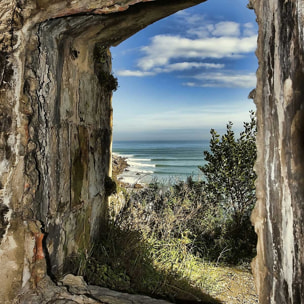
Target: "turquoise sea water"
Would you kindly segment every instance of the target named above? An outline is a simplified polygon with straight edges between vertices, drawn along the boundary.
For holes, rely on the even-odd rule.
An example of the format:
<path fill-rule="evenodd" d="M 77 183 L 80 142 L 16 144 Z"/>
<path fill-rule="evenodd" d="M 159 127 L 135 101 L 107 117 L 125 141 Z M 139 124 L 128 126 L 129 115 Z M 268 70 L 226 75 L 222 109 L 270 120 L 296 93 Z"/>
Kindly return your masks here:
<path fill-rule="evenodd" d="M 185 180 L 189 176 L 198 179 L 202 177 L 201 171 L 197 167 L 205 164 L 203 150 L 209 150 L 209 141 L 113 141 L 113 153 L 127 158 L 127 161 L 130 166 L 121 176 L 124 181 L 131 184 L 138 183 L 146 183 L 151 181 L 156 178 L 158 181 L 165 182 L 175 182 L 178 180 Z"/>

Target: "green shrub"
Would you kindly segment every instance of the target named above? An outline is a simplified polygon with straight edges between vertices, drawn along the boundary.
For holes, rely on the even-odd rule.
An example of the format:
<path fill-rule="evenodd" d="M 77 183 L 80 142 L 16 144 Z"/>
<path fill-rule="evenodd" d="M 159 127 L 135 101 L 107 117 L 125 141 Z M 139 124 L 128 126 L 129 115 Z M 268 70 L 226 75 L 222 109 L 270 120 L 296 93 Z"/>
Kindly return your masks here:
<path fill-rule="evenodd" d="M 254 181 L 256 177 L 253 168 L 256 157 L 256 148 L 255 144 L 256 128 L 254 113 L 251 111 L 251 121 L 244 124 L 244 130 L 237 139 L 232 129 L 232 123 L 227 124 L 227 132 L 222 137 L 215 131 L 211 129 L 210 151 L 205 151 L 205 157 L 208 163 L 200 168 L 205 177 L 204 181 L 194 181 L 190 176 L 185 182 L 181 182 L 166 188 L 156 182 L 151 183 L 149 187 L 129 193 L 126 199 L 127 203 L 125 207 L 117 218 L 117 225 L 124 228 L 141 231 L 147 240 L 151 238 L 161 241 L 171 241 L 182 240 L 185 234 L 190 241 L 187 245 L 188 251 L 211 261 L 236 264 L 251 260 L 255 256 L 256 235 L 250 221 L 250 215 L 256 202 Z"/>
<path fill-rule="evenodd" d="M 100 83 L 104 89 L 105 88 L 108 91 L 116 91 L 118 87 L 118 82 L 117 78 L 113 76 L 110 72 L 102 70 L 100 70 L 97 75 L 98 78 Z"/>
<path fill-rule="evenodd" d="M 118 82 L 117 78 L 113 76 L 114 75 L 110 72 L 111 70 L 111 60 L 109 52 L 109 47 L 105 45 L 99 43 L 95 45 L 93 56 L 95 65 L 95 72 L 99 81 L 100 85 L 107 91 L 109 92 L 116 91 L 118 87 Z"/>
<path fill-rule="evenodd" d="M 113 194 L 117 193 L 117 187 L 116 183 L 111 177 L 107 176 L 105 178 L 105 184 L 104 182 L 105 190 L 105 195 L 108 196 L 112 195 Z"/>
<path fill-rule="evenodd" d="M 203 230 L 197 241 L 204 243 L 208 247 L 212 246 L 213 250 L 207 253 L 213 260 L 217 257 L 231 263 L 238 263 L 239 261 L 252 259 L 255 254 L 256 240 L 256 235 L 250 221 L 250 216 L 253 208 L 256 202 L 255 189 L 255 183 L 256 175 L 253 169 L 256 158 L 256 146 L 255 142 L 256 134 L 256 124 L 254 112 L 251 112 L 251 118 L 250 122 L 244 123 L 244 130 L 237 139 L 235 136 L 231 121 L 227 126 L 227 132 L 221 137 L 215 130 L 211 129 L 210 151 L 204 151 L 205 159 L 209 162 L 200 169 L 204 174 L 206 180 L 203 186 L 206 195 L 205 199 L 210 207 L 209 212 L 210 213 L 209 219 L 213 226 L 208 222 L 203 221 L 201 228 Z"/>

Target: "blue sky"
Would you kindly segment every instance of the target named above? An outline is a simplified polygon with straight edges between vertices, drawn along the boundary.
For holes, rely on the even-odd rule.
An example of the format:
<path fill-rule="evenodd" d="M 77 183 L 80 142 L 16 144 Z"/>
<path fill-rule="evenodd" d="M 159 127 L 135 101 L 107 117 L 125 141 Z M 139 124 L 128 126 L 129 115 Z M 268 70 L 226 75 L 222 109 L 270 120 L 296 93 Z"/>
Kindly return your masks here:
<path fill-rule="evenodd" d="M 241 129 L 243 121 L 249 121 L 249 110 L 256 108 L 253 102 L 247 98 L 250 91 L 255 87 L 256 81 L 255 73 L 258 65 L 254 52 L 256 48 L 258 30 L 253 11 L 246 8 L 247 0 L 210 0 L 199 5 L 177 13 L 153 24 L 133 36 L 116 47 L 111 48 L 113 60 L 113 73 L 118 78 L 119 88 L 113 95 L 114 120 L 113 124 L 114 140 L 196 140 L 209 139 L 211 127 L 222 133 L 228 121 L 233 121 L 236 132 Z"/>

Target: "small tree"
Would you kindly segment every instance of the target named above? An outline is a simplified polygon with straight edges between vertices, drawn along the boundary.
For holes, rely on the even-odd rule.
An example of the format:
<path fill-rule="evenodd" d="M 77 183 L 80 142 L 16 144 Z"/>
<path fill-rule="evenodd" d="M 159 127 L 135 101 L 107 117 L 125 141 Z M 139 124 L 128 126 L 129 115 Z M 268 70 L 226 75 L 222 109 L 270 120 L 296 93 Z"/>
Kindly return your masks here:
<path fill-rule="evenodd" d="M 254 251 L 256 241 L 256 237 L 250 222 L 250 215 L 256 201 L 255 190 L 254 184 L 256 177 L 253 167 L 256 159 L 256 146 L 255 142 L 256 134 L 256 122 L 254 112 L 251 110 L 250 115 L 251 121 L 244 123 L 244 131 L 240 133 L 239 139 L 235 137 L 231 122 L 228 123 L 226 132 L 222 137 L 213 129 L 211 130 L 210 151 L 205 151 L 204 153 L 207 164 L 199 168 L 204 173 L 205 179 L 205 192 L 207 204 L 212 208 L 214 216 L 218 218 L 216 222 L 216 227 L 208 227 L 214 229 L 213 234 L 218 231 L 212 240 L 216 240 L 216 245 L 219 251 L 230 248 L 229 260 L 236 261 L 238 256 L 245 256 Z M 207 234 L 212 232 L 204 230 Z"/>

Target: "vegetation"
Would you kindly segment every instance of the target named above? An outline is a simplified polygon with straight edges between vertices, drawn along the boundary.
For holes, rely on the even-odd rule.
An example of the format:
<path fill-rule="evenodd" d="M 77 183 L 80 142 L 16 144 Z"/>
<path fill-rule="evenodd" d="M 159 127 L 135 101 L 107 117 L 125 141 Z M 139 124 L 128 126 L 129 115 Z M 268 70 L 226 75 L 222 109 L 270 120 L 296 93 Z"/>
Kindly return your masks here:
<path fill-rule="evenodd" d="M 118 87 L 118 81 L 116 77 L 115 78 L 111 72 L 109 72 L 111 69 L 109 47 L 100 43 L 95 45 L 93 56 L 95 65 L 95 72 L 100 83 L 103 88 L 108 92 L 116 91 Z"/>
<path fill-rule="evenodd" d="M 217 282 L 221 279 L 215 270 L 202 273 L 202 266 L 206 268 L 204 263 L 200 263 L 199 259 L 187 253 L 185 244 L 176 240 L 159 242 L 152 238 L 146 239 L 139 231 L 119 228 L 116 223 L 111 223 L 103 227 L 102 234 L 100 242 L 93 247 L 89 254 L 83 254 L 78 257 L 78 275 L 83 275 L 88 283 L 98 285 L 105 286 L 109 288 L 130 293 L 137 293 L 150 295 L 151 297 L 163 298 L 174 301 L 176 299 L 184 301 L 202 301 L 205 303 L 220 303 L 205 292 L 211 293 L 215 290 L 214 286 L 218 286 Z M 195 273 L 196 280 L 192 277 Z M 191 277 L 193 282 L 189 281 Z"/>
<path fill-rule="evenodd" d="M 113 76 L 113 74 L 109 72 L 104 70 L 100 70 L 99 72 L 98 70 L 97 76 L 99 80 L 100 83 L 105 90 L 109 92 L 114 91 L 116 91 L 118 87 L 118 82 L 117 78 Z"/>
<path fill-rule="evenodd" d="M 255 254 L 256 241 L 256 237 L 250 221 L 250 215 L 256 202 L 255 189 L 254 183 L 256 178 L 253 168 L 256 158 L 256 146 L 255 142 L 256 134 L 256 123 L 254 113 L 251 111 L 250 122 L 244 123 L 244 131 L 240 134 L 239 138 L 235 138 L 231 121 L 227 126 L 227 132 L 221 137 L 213 128 L 211 131 L 210 151 L 204 151 L 205 159 L 209 162 L 199 169 L 204 173 L 206 180 L 202 185 L 206 195 L 205 200 L 208 205 L 209 220 L 201 223 L 202 232 L 198 238 L 198 242 L 202 242 L 206 246 L 213 249 L 208 251 L 208 255 L 214 259 L 217 257 L 231 263 L 237 263 L 243 260 L 252 259 Z"/>
<path fill-rule="evenodd" d="M 226 134 L 221 136 L 211 129 L 210 151 L 204 153 L 208 163 L 200 169 L 206 178 L 202 181 L 195 181 L 190 177 L 184 182 L 180 182 L 170 187 L 165 187 L 155 181 L 141 190 L 128 191 L 124 190 L 119 194 L 123 196 L 124 205 L 118 210 L 113 204 L 110 209 L 111 219 L 107 225 L 103 227 L 100 242 L 78 261 L 78 273 L 84 275 L 88 282 L 130 292 L 143 293 L 172 300 L 193 301 L 205 301 L 205 303 L 218 303 L 207 294 L 218 297 L 227 286 L 221 280 L 239 277 L 232 268 L 218 267 L 229 264 L 243 265 L 250 261 L 255 254 L 256 237 L 249 218 L 255 202 L 255 195 L 253 166 L 256 156 L 255 138 L 256 128 L 254 113 L 251 113 L 251 121 L 244 124 L 244 130 L 237 139 L 232 129 L 232 123 L 228 123 Z M 244 295 L 251 296 L 246 289 Z"/>

